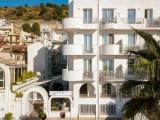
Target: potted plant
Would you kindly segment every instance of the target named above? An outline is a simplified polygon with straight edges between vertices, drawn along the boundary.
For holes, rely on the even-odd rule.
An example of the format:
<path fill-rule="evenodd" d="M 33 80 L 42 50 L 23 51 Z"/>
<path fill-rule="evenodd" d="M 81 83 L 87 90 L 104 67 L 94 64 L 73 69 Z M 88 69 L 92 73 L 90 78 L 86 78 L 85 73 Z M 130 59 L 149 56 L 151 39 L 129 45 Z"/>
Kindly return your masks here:
<path fill-rule="evenodd" d="M 39 113 L 39 118 L 42 120 L 46 120 L 47 116 L 46 113 L 42 112 Z"/>
<path fill-rule="evenodd" d="M 5 120 L 13 120 L 13 114 L 10 112 L 9 112 L 5 114 L 4 119 Z"/>
<path fill-rule="evenodd" d="M 65 118 L 65 112 L 60 112 L 60 118 Z"/>

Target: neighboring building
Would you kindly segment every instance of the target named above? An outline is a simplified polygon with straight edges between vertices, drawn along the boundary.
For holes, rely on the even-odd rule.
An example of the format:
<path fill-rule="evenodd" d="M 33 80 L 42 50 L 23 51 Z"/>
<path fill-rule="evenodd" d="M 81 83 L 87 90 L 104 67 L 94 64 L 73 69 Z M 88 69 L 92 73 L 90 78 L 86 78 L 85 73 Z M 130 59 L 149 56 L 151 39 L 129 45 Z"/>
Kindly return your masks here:
<path fill-rule="evenodd" d="M 117 0 L 69 0 L 69 18 L 65 18 L 62 23 L 64 31 L 68 34 L 67 44 L 63 46 L 63 54 L 67 56 L 67 68 L 63 70 L 62 79 L 69 82 L 69 91 L 72 91 L 72 98 L 71 113 L 71 117 L 77 119 L 83 120 L 90 119 L 95 119 L 101 118 L 101 120 L 109 119 L 116 120 L 121 118 L 122 114 L 121 110 L 124 104 L 129 98 L 129 96 L 120 96 L 119 93 L 120 86 L 127 80 L 133 80 L 137 77 L 134 74 L 134 68 L 133 70 L 134 59 L 128 59 L 125 50 L 131 47 L 134 48 L 141 48 L 144 46 L 144 42 L 141 37 L 134 33 L 132 27 L 151 33 L 156 40 L 160 40 L 160 36 L 159 32 L 160 28 L 160 1 L 158 0 Z"/>

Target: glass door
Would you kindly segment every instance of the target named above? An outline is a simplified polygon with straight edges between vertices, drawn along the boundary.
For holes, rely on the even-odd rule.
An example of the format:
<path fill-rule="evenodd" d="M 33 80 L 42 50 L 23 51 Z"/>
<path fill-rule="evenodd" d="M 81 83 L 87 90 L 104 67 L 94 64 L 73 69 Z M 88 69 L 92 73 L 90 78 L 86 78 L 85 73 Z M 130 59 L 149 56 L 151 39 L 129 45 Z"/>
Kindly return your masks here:
<path fill-rule="evenodd" d="M 135 9 L 128 9 L 128 23 L 131 24 L 135 24 L 135 18 L 136 14 Z"/>
<path fill-rule="evenodd" d="M 92 9 L 84 9 L 83 12 L 83 21 L 85 24 L 89 24 L 92 23 Z"/>
<path fill-rule="evenodd" d="M 84 48 L 85 52 L 92 52 L 92 34 L 86 34 L 88 35 L 84 35 Z"/>
<path fill-rule="evenodd" d="M 153 19 L 153 9 L 146 9 L 145 12 L 145 17 L 150 25 L 151 23 L 152 25 Z"/>
<path fill-rule="evenodd" d="M 105 23 L 113 23 L 114 19 L 114 9 L 103 9 L 102 14 L 104 24 Z"/>

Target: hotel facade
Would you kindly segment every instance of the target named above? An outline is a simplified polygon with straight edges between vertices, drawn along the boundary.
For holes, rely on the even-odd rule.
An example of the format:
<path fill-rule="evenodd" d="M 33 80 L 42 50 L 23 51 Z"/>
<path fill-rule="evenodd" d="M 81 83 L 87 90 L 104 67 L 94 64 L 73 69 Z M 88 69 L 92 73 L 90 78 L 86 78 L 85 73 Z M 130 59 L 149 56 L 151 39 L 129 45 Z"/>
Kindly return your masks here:
<path fill-rule="evenodd" d="M 139 49 L 144 47 L 144 40 L 134 32 L 132 28 L 142 30 L 151 33 L 155 39 L 159 42 L 160 40 L 160 36 L 159 32 L 160 26 L 160 7 L 159 9 L 160 1 L 158 0 L 111 0 L 69 0 L 69 17 L 63 20 L 63 30 L 68 34 L 67 44 L 63 46 L 63 54 L 67 56 L 67 68 L 63 70 L 62 79 L 69 82 L 69 90 L 72 91 L 72 117 L 75 118 L 86 119 L 87 117 L 93 119 L 117 119 L 121 118 L 122 114 L 121 110 L 125 102 L 129 100 L 129 96 L 120 95 L 119 92 L 120 87 L 125 81 L 130 80 L 136 80 L 133 67 L 134 63 L 134 57 L 130 57 L 126 54 L 126 50 L 130 48 L 135 49 Z"/>
<path fill-rule="evenodd" d="M 122 116 L 122 108 L 126 101 L 130 99 L 130 95 L 126 96 L 120 94 L 119 89 L 124 82 L 128 80 L 136 80 L 133 66 L 134 64 L 134 56 L 128 57 L 126 50 L 131 49 L 140 49 L 144 47 L 144 40 L 133 31 L 132 28 L 142 30 L 150 33 L 160 43 L 160 0 L 81 0 L 68 0 L 69 12 L 69 17 L 62 20 L 62 28 L 54 28 L 55 33 L 54 33 L 52 38 L 53 44 L 47 44 L 48 48 L 52 48 L 52 45 L 57 48 L 55 45 L 63 44 L 62 51 L 63 55 L 67 57 L 67 68 L 62 70 L 62 80 L 60 76 L 46 78 L 39 74 L 23 81 L 18 81 L 22 74 L 25 71 L 39 72 L 34 70 L 33 71 L 32 61 L 28 57 L 26 64 L 7 63 L 6 58 L 0 64 L 0 119 L 3 118 L 6 113 L 12 112 L 15 120 L 31 119 L 36 120 L 38 117 L 39 112 L 46 112 L 48 120 L 53 119 L 59 120 L 65 116 L 65 120 L 119 120 Z M 35 64 L 39 68 L 45 68 L 45 60 L 41 60 L 44 54 L 43 49 L 38 50 L 37 42 L 35 45 L 31 45 L 31 49 L 27 51 L 31 59 L 35 60 L 34 66 Z M 48 62 L 53 62 L 53 60 L 47 57 L 48 64 L 46 65 L 56 71 L 55 66 Z M 44 33 L 42 30 L 42 40 L 49 36 L 44 29 Z M 0 29 L 4 27 L 3 22 L 0 21 Z M 60 37 L 63 41 L 58 41 Z M 32 69 L 28 69 L 30 65 Z M 46 73 L 45 69 L 42 73 Z"/>

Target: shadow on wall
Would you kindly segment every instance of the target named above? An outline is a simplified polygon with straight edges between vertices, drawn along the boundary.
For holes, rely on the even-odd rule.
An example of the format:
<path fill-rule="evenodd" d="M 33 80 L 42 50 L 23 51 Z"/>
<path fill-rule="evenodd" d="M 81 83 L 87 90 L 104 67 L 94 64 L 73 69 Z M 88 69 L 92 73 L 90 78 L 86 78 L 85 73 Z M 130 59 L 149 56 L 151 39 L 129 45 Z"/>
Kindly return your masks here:
<path fill-rule="evenodd" d="M 40 75 L 41 78 L 46 78 L 47 76 L 47 63 L 46 65 L 47 61 L 46 62 L 47 58 L 47 54 L 46 49 L 47 48 L 43 47 L 41 48 L 37 51 L 37 55 L 33 58 L 33 71 L 40 73 L 41 77 Z"/>

